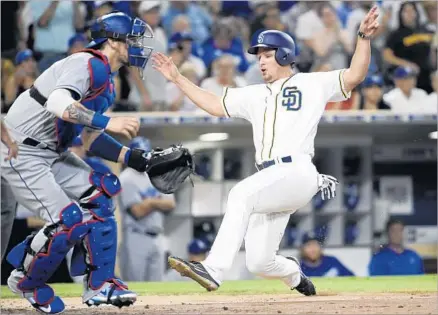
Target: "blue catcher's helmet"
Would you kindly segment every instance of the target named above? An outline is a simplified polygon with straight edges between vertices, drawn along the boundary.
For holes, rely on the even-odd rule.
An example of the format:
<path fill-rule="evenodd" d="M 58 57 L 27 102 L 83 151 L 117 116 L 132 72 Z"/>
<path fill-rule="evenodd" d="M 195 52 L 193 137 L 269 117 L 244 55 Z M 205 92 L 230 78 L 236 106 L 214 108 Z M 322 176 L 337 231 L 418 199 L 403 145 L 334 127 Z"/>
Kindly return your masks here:
<path fill-rule="evenodd" d="M 87 46 L 87 48 L 92 48 L 103 43 L 108 39 L 112 39 L 125 42 L 128 44 L 128 65 L 139 68 L 140 74 L 142 77 L 143 71 L 152 53 L 153 48 L 146 45 L 146 39 L 153 39 L 153 32 L 149 25 L 140 19 L 138 18 L 132 18 L 126 14 L 121 12 L 114 12 L 102 16 L 93 23 L 91 27 L 91 36 L 92 40 Z"/>
<path fill-rule="evenodd" d="M 252 46 L 248 50 L 248 54 L 257 54 L 258 48 L 260 47 L 271 48 L 276 50 L 275 58 L 278 64 L 282 66 L 290 65 L 294 63 L 295 59 L 295 45 L 294 41 L 291 36 L 286 33 L 280 31 L 274 30 L 267 30 L 260 33 L 257 37 L 253 37 L 252 42 Z"/>
<path fill-rule="evenodd" d="M 147 138 L 141 137 L 136 137 L 130 142 L 130 146 L 129 144 L 130 149 L 138 149 L 143 150 L 146 152 L 148 152 L 152 150 L 151 144 L 149 140 Z"/>

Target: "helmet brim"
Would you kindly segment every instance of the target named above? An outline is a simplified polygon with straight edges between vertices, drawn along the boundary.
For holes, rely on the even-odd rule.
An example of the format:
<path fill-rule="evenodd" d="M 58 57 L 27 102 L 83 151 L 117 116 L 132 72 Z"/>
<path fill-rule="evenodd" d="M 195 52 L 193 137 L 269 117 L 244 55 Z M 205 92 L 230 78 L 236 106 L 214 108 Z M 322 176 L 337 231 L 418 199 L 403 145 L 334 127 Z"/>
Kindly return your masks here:
<path fill-rule="evenodd" d="M 88 48 L 94 48 L 96 46 L 101 44 L 107 40 L 106 38 L 101 38 L 99 39 L 93 40 L 85 47 Z"/>
<path fill-rule="evenodd" d="M 250 54 L 257 54 L 258 50 L 258 48 L 267 48 L 274 49 L 278 47 L 274 47 L 270 45 L 264 44 L 258 44 L 253 46 L 249 48 L 248 48 L 247 52 Z"/>

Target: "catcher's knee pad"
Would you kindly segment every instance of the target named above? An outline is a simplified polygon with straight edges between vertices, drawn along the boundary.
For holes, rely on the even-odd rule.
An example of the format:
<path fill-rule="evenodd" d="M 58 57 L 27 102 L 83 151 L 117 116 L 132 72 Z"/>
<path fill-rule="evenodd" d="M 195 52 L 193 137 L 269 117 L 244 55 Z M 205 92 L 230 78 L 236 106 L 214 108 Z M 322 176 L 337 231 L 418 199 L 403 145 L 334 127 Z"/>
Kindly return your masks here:
<path fill-rule="evenodd" d="M 74 249 L 71 262 L 71 276 L 87 275 L 87 279 L 88 285 L 91 289 L 96 290 L 100 288 L 105 282 L 115 282 L 120 280 L 116 279 L 114 273 L 117 249 L 117 226 L 115 218 L 111 216 L 98 221 L 94 221 L 90 225 L 90 233 L 85 237 L 81 246 L 76 246 Z"/>
<path fill-rule="evenodd" d="M 121 186 L 120 181 L 116 175 L 109 173 L 105 174 L 98 172 L 92 171 L 89 178 L 90 183 L 94 189 L 80 199 L 80 203 L 81 207 L 88 209 L 93 215 L 93 216 L 99 220 L 103 220 L 108 217 L 112 216 L 115 209 L 112 197 L 117 195 L 121 191 Z"/>
<path fill-rule="evenodd" d="M 60 212 L 60 222 L 48 226 L 42 229 L 37 233 L 28 237 L 24 241 L 13 248 L 7 256 L 7 261 L 17 269 L 22 271 L 25 276 L 18 283 L 17 288 L 22 291 L 31 291 L 37 288 L 42 288 L 55 271 L 70 249 L 86 235 L 90 229 L 87 224 L 82 223 L 82 212 L 77 204 L 71 203 Z"/>

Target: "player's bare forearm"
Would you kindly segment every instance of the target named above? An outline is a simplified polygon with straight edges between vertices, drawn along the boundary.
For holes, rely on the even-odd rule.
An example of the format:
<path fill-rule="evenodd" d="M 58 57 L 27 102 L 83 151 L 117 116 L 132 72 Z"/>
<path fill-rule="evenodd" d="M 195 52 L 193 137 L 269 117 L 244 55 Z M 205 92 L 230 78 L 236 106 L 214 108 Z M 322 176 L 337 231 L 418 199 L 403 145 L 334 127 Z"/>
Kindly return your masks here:
<path fill-rule="evenodd" d="M 155 208 L 154 208 L 150 198 L 146 199 L 145 199 L 140 203 L 133 205 L 130 207 L 132 215 L 133 215 L 138 219 L 139 219 L 146 216 L 150 213 L 154 211 Z"/>
<path fill-rule="evenodd" d="M 175 207 L 175 202 L 172 200 L 165 199 L 153 198 L 151 201 L 153 207 L 161 210 L 166 212 L 174 209 Z"/>
<path fill-rule="evenodd" d="M 371 56 L 371 49 L 370 40 L 366 39 L 358 38 L 355 51 L 349 68 L 345 71 L 343 76 L 344 84 L 345 88 L 347 92 L 351 91 L 364 80 L 367 74 L 370 62 Z"/>
<path fill-rule="evenodd" d="M 220 97 L 210 92 L 199 87 L 182 75 L 180 73 L 174 82 L 181 90 L 182 90 L 184 94 L 192 100 L 197 106 L 210 114 L 214 116 L 221 117 L 225 117 L 226 115 L 223 106 L 222 106 Z"/>
<path fill-rule="evenodd" d="M 63 114 L 62 117 L 63 120 L 77 124 L 88 126 L 92 126 L 93 115 L 94 117 L 95 112 L 84 107 L 81 103 L 77 102 L 75 102 L 69 105 L 68 105 Z"/>

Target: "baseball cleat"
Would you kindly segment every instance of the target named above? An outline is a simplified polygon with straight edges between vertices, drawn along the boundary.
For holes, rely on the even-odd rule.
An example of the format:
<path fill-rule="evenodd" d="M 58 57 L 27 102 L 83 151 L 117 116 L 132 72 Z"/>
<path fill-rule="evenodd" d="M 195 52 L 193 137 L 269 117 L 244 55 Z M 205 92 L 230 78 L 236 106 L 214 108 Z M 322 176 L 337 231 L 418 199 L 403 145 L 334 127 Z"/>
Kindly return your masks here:
<path fill-rule="evenodd" d="M 98 294 L 85 301 L 85 302 L 89 307 L 103 305 L 101 304 L 112 305 L 121 308 L 125 306 L 129 306 L 135 303 L 137 296 L 134 292 L 123 288 L 118 287 L 118 286 L 114 284 L 110 286 L 106 286 L 100 290 Z"/>
<path fill-rule="evenodd" d="M 177 257 L 170 256 L 168 259 L 169 266 L 174 269 L 182 275 L 180 276 L 188 277 L 197 282 L 208 291 L 214 291 L 218 289 L 219 285 L 211 276 L 202 264 L 198 262 L 189 262 Z"/>
<path fill-rule="evenodd" d="M 297 263 L 300 269 L 301 280 L 298 286 L 294 288 L 292 288 L 292 290 L 296 290 L 302 294 L 308 296 L 316 295 L 316 289 L 313 283 L 302 271 L 298 259 L 294 257 L 285 257 L 288 259 L 292 260 Z"/>

